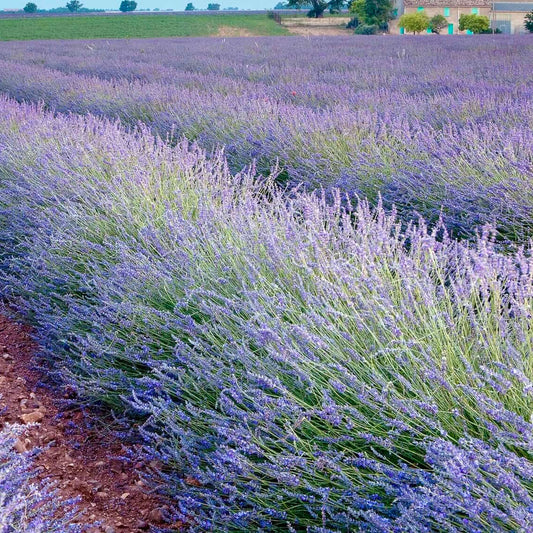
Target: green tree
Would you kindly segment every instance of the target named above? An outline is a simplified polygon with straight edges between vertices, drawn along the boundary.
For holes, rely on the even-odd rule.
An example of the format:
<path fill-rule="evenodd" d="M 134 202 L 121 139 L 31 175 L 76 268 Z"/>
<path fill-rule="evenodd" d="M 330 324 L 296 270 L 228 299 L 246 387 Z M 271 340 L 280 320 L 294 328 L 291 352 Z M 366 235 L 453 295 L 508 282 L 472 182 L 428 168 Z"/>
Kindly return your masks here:
<path fill-rule="evenodd" d="M 122 0 L 121 5 L 120 3 L 119 10 L 122 12 L 130 12 L 134 11 L 137 7 L 137 2 L 134 0 Z"/>
<path fill-rule="evenodd" d="M 185 10 L 186 11 L 194 11 L 195 9 L 194 5 L 190 2 L 186 5 Z"/>
<path fill-rule="evenodd" d="M 533 9 L 532 11 L 526 14 L 525 17 L 524 22 L 524 26 L 528 32 L 533 33 Z"/>
<path fill-rule="evenodd" d="M 404 27 L 407 32 L 419 33 L 427 29 L 429 26 L 430 21 L 428 16 L 422 12 L 415 12 L 413 13 L 408 13 L 401 16 L 398 22 L 400 27 Z"/>
<path fill-rule="evenodd" d="M 35 3 L 31 2 L 29 2 L 23 7 L 24 12 L 29 14 L 34 13 L 37 11 L 37 6 Z"/>
<path fill-rule="evenodd" d="M 207 10 L 220 10 L 220 4 L 216 3 L 209 3 L 207 7 Z"/>
<path fill-rule="evenodd" d="M 446 27 L 448 23 L 447 18 L 440 14 L 435 14 L 429 21 L 429 28 L 431 29 L 432 33 L 439 34 L 440 34 L 440 31 Z"/>
<path fill-rule="evenodd" d="M 315 18 L 322 18 L 326 9 L 330 8 L 334 11 L 339 10 L 345 5 L 345 0 L 311 0 L 311 2 L 308 0 L 288 0 L 287 7 L 290 9 L 294 8 L 299 9 L 307 6 L 311 3 L 311 8 L 307 14 L 308 17 Z"/>
<path fill-rule="evenodd" d="M 331 0 L 329 3 L 329 10 L 330 14 L 340 13 L 345 4 L 344 0 Z"/>
<path fill-rule="evenodd" d="M 462 31 L 468 30 L 476 34 L 483 32 L 488 30 L 490 26 L 489 18 L 485 16 L 481 16 L 477 14 L 462 14 L 459 18 L 459 30 Z"/>
<path fill-rule="evenodd" d="M 78 0 L 69 0 L 71 1 L 67 2 L 66 7 L 70 12 L 76 12 L 83 7 L 83 4 Z"/>
<path fill-rule="evenodd" d="M 392 0 L 354 0 L 350 5 L 350 11 L 355 14 L 356 14 L 360 23 L 370 26 L 377 26 L 381 29 L 386 29 L 388 22 L 394 18 L 393 12 L 394 10 L 394 6 Z"/>

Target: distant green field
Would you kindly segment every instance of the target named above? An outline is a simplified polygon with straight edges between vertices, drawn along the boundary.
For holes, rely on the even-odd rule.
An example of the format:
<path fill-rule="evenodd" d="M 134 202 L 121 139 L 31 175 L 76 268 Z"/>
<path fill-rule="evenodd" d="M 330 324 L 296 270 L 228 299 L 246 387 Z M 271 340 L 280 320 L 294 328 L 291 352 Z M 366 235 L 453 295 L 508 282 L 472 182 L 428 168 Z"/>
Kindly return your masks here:
<path fill-rule="evenodd" d="M 62 39 L 139 38 L 206 36 L 220 35 L 225 36 L 252 35 L 287 35 L 288 31 L 264 14 L 160 15 L 136 15 L 119 14 L 106 16 L 94 16 L 0 19 L 0 41 L 17 40 Z"/>

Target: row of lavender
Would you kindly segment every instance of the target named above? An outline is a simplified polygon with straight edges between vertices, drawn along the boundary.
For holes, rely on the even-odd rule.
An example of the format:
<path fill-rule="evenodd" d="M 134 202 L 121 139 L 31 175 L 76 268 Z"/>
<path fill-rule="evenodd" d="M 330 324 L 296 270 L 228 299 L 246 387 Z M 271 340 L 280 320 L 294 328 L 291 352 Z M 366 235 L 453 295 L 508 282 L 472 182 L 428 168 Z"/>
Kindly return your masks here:
<path fill-rule="evenodd" d="M 402 229 L 395 215 L 362 202 L 343 202 L 340 194 L 332 193 L 333 202 L 318 194 L 295 192 L 288 198 L 268 179 L 254 177 L 250 170 L 232 176 L 221 152 L 208 158 L 200 148 L 183 142 L 172 147 L 143 130 L 131 135 L 115 124 L 91 117 L 51 116 L 40 109 L 0 99 L 0 294 L 20 306 L 39 327 L 42 343 L 59 374 L 88 401 L 102 402 L 140 421 L 150 459 L 161 468 L 152 481 L 163 486 L 175 504 L 174 518 L 187 521 L 193 530 L 346 532 L 351 531 L 530 531 L 533 527 L 533 392 L 532 351 L 533 261 L 528 250 L 505 256 L 496 251 L 488 233 L 469 246 L 449 238 L 442 224 L 430 230 L 422 223 Z"/>
<path fill-rule="evenodd" d="M 500 36 L 448 39 L 403 39 L 390 36 L 385 39 L 345 38 L 191 39 L 0 44 L 0 89 L 18 100 L 41 101 L 59 111 L 118 117 L 128 125 L 142 121 L 163 136 L 169 134 L 194 140 L 209 151 L 223 145 L 231 168 L 236 172 L 255 158 L 258 170 L 266 174 L 277 161 L 284 170 L 280 177 L 311 187 L 339 188 L 375 202 L 380 194 L 387 208 L 394 204 L 405 219 L 417 211 L 433 222 L 442 214 L 447 227 L 456 235 L 470 237 L 487 221 L 497 226 L 502 238 L 525 243 L 532 233 L 533 177 L 533 74 L 531 68 L 533 49 L 531 39 Z"/>

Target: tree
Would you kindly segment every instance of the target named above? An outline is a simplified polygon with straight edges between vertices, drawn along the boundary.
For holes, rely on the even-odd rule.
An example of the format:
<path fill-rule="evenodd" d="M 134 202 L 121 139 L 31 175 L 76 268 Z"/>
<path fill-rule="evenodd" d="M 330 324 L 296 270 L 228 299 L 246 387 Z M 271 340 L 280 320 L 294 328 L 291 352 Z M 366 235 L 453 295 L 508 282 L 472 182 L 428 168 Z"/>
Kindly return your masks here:
<path fill-rule="evenodd" d="M 35 3 L 31 2 L 29 2 L 23 7 L 24 12 L 29 14 L 34 13 L 37 11 L 37 6 Z"/>
<path fill-rule="evenodd" d="M 304 4 L 294 5 L 289 6 L 287 3 L 282 1 L 278 2 L 274 8 L 274 10 L 299 9 L 311 9 L 312 6 L 309 4 L 309 0 L 307 0 Z"/>
<path fill-rule="evenodd" d="M 344 0 L 331 0 L 329 3 L 329 10 L 330 14 L 340 13 L 342 9 L 344 6 Z"/>
<path fill-rule="evenodd" d="M 67 2 L 66 7 L 70 12 L 76 12 L 83 7 L 83 4 L 78 0 L 69 0 L 71 1 Z"/>
<path fill-rule="evenodd" d="M 305 7 L 311 4 L 311 8 L 307 14 L 308 17 L 315 18 L 322 18 L 326 9 L 331 8 L 334 10 L 338 9 L 340 10 L 345 4 L 345 0 L 311 0 L 311 2 L 308 0 L 288 0 L 287 6 L 290 10 L 294 8 L 299 9 Z"/>
<path fill-rule="evenodd" d="M 526 14 L 525 17 L 524 22 L 524 26 L 528 32 L 533 33 L 533 9 L 532 11 Z"/>
<path fill-rule="evenodd" d="M 401 16 L 398 22 L 399 27 L 404 27 L 407 32 L 419 33 L 427 29 L 430 21 L 428 16 L 422 12 L 416 12 L 412 13 L 408 13 Z"/>
<path fill-rule="evenodd" d="M 382 29 L 387 29 L 388 22 L 394 17 L 393 12 L 394 8 L 392 0 L 353 0 L 350 6 L 350 11 L 357 15 L 359 22 L 368 26 L 376 26 Z"/>
<path fill-rule="evenodd" d="M 194 11 L 195 9 L 194 5 L 190 2 L 186 5 L 185 10 L 186 11 Z"/>
<path fill-rule="evenodd" d="M 137 7 L 137 2 L 134 0 L 122 0 L 121 5 L 120 3 L 119 10 L 122 12 L 130 12 L 134 11 Z"/>
<path fill-rule="evenodd" d="M 481 16 L 477 14 L 462 14 L 459 18 L 459 30 L 461 31 L 468 30 L 476 34 L 489 30 L 490 24 L 489 18 L 485 16 Z"/>
<path fill-rule="evenodd" d="M 220 10 L 220 4 L 216 3 L 209 3 L 207 7 L 207 10 Z"/>
<path fill-rule="evenodd" d="M 448 24 L 447 18 L 440 14 L 435 14 L 429 21 L 429 28 L 431 29 L 432 33 L 439 34 L 441 30 L 445 28 Z"/>

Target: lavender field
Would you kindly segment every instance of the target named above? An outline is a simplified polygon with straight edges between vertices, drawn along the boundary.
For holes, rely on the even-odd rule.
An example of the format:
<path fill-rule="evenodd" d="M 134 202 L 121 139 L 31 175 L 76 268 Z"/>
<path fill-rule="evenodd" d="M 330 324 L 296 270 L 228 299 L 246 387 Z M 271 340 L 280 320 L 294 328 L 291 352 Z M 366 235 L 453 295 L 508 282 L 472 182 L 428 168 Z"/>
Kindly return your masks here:
<path fill-rule="evenodd" d="M 481 37 L 471 38 L 236 39 L 97 42 L 85 43 L 0 43 L 0 220 L 0 295 L 33 323 L 53 371 L 88 403 L 102 404 L 139 425 L 149 458 L 158 466 L 150 481 L 173 502 L 171 520 L 183 520 L 191 531 L 383 532 L 398 531 L 533 531 L 533 258 L 531 253 L 533 190 L 533 43 L 530 38 Z"/>
<path fill-rule="evenodd" d="M 55 111 L 119 117 L 124 124 L 135 126 L 139 120 L 160 135 L 195 141 L 209 151 L 223 146 L 232 171 L 239 171 L 254 159 L 259 172 L 266 174 L 279 163 L 281 180 L 329 190 L 336 187 L 375 203 L 380 194 L 387 209 L 395 204 L 404 220 L 417 212 L 433 223 L 442 215 L 446 225 L 457 237 L 471 237 L 485 222 L 493 223 L 503 240 L 524 243 L 531 237 L 533 113 L 533 44 L 529 38 L 492 37 L 419 40 L 391 36 L 378 42 L 363 38 L 318 38 L 311 41 L 298 38 L 191 39 L 122 41 L 1 43 L 0 48 L 0 91 L 20 101 L 42 102 Z"/>

